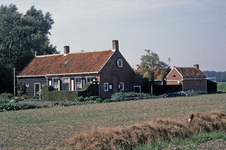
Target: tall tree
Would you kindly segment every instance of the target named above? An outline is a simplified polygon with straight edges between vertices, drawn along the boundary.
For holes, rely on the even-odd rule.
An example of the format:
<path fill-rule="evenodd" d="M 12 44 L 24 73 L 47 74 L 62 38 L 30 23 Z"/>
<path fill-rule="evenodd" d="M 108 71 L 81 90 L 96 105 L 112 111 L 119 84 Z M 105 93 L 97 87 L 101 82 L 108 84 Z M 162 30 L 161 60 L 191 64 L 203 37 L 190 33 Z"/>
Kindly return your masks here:
<path fill-rule="evenodd" d="M 141 68 L 143 72 L 142 73 L 144 78 L 148 78 L 149 80 L 149 81 L 153 82 L 156 77 L 160 75 L 162 78 L 166 78 L 165 77 L 169 71 L 169 67 L 165 62 L 161 61 L 158 54 L 147 49 L 146 50 L 147 54 L 141 56 L 141 61 L 140 68 Z"/>
<path fill-rule="evenodd" d="M 19 73 L 33 58 L 36 51 L 40 55 L 47 54 L 60 53 L 56 49 L 56 47 L 52 46 L 49 41 L 48 36 L 50 33 L 49 31 L 54 23 L 50 13 L 43 14 L 41 10 L 36 10 L 33 5 L 24 15 L 18 12 L 17 6 L 11 4 L 8 6 L 1 5 L 0 8 L 0 65 L 6 69 L 5 72 L 11 72 L 12 68 L 16 66 L 16 73 Z M 9 78 L 10 83 L 11 85 L 11 81 Z"/>

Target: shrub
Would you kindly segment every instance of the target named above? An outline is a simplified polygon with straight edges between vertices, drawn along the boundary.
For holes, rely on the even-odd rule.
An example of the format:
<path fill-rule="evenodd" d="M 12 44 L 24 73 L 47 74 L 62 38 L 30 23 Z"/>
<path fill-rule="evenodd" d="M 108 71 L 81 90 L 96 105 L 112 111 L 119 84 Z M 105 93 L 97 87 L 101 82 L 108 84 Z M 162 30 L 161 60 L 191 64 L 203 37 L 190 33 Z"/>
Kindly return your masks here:
<path fill-rule="evenodd" d="M 0 94 L 0 97 L 3 98 L 9 99 L 13 98 L 13 94 L 11 93 L 5 93 L 7 92 Z"/>
<path fill-rule="evenodd" d="M 217 92 L 226 92 L 226 83 L 225 82 L 223 83 L 217 83 Z"/>
<path fill-rule="evenodd" d="M 83 102 L 85 99 L 81 96 L 76 99 L 76 100 L 80 102 Z"/>
<path fill-rule="evenodd" d="M 42 108 L 42 106 L 38 105 L 23 103 L 4 103 L 0 104 L 0 110 L 14 110 L 27 109 L 38 108 Z"/>
<path fill-rule="evenodd" d="M 119 100 L 117 101 L 130 100 L 137 99 L 137 97 L 141 97 L 139 98 L 140 100 L 142 96 L 142 98 L 146 98 L 150 97 L 150 94 L 144 93 L 140 93 L 130 92 L 126 93 L 122 92 L 117 92 L 119 93 L 115 93 L 111 96 L 111 100 Z"/>
<path fill-rule="evenodd" d="M 103 99 L 101 98 L 96 98 L 95 102 L 100 103 L 104 102 L 103 101 Z"/>
<path fill-rule="evenodd" d="M 88 97 L 84 98 L 85 103 L 86 102 L 91 100 L 89 99 L 91 98 Z"/>
<path fill-rule="evenodd" d="M 11 101 L 8 99 L 4 99 L 0 98 L 0 104 L 3 103 L 7 103 Z"/>
<path fill-rule="evenodd" d="M 29 96 L 26 95 L 28 94 L 22 94 L 24 95 L 20 96 L 21 100 L 24 100 L 32 98 Z"/>
<path fill-rule="evenodd" d="M 98 96 L 90 96 L 89 99 L 94 101 L 98 98 L 100 97 Z"/>

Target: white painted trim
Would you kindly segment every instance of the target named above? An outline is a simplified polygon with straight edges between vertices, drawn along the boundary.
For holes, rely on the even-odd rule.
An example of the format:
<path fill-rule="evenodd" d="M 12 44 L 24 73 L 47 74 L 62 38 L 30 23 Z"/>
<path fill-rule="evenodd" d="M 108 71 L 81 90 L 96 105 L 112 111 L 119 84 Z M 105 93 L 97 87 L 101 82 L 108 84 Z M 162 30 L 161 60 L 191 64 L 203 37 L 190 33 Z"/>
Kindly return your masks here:
<path fill-rule="evenodd" d="M 173 70 L 173 69 L 176 69 L 174 68 L 172 69 L 171 69 L 169 73 L 167 74 L 166 79 L 167 79 L 170 74 Z"/>
<path fill-rule="evenodd" d="M 206 78 L 183 78 L 183 80 L 201 80 L 205 79 L 206 81 Z"/>
<path fill-rule="evenodd" d="M 59 77 L 52 78 L 51 80 L 52 81 L 52 85 L 51 86 L 53 86 L 54 89 L 56 88 L 54 87 L 54 79 L 56 79 L 59 80 Z M 59 85 L 58 85 L 58 87 L 57 87 L 59 91 Z M 59 84 L 59 83 L 58 83 Z"/>
<path fill-rule="evenodd" d="M 124 67 L 123 66 L 123 59 L 117 59 L 117 66 L 120 68 Z M 121 65 L 120 63 L 121 61 Z"/>
<path fill-rule="evenodd" d="M 135 88 L 138 87 L 139 89 L 140 94 L 141 92 L 141 85 L 134 85 L 134 91 L 135 93 Z"/>
<path fill-rule="evenodd" d="M 63 86 L 64 82 L 63 82 L 65 78 L 68 78 L 68 91 L 70 91 L 70 86 L 69 88 L 70 82 L 70 78 L 68 77 L 63 77 L 62 80 L 61 85 L 62 83 L 62 89 L 63 91 Z"/>
<path fill-rule="evenodd" d="M 69 91 L 74 91 L 75 84 L 73 83 L 76 81 L 71 79 L 70 82 L 71 80 L 71 90 Z"/>
<path fill-rule="evenodd" d="M 109 86 L 108 88 L 109 84 L 110 83 L 104 83 L 104 87 L 103 85 L 104 89 L 105 92 L 109 91 Z M 107 89 L 105 91 L 105 87 L 106 85 Z"/>
<path fill-rule="evenodd" d="M 85 72 L 81 73 L 71 73 L 57 74 L 53 74 L 39 75 L 33 75 L 21 76 L 17 76 L 18 78 L 23 77 L 42 77 L 51 76 L 55 76 L 68 75 L 76 75 L 81 74 L 79 75 L 84 74 L 96 74 L 99 72 Z"/>
<path fill-rule="evenodd" d="M 166 80 L 168 83 L 168 81 L 173 82 L 182 81 L 184 80 Z"/>
<path fill-rule="evenodd" d="M 183 78 L 183 77 L 177 69 L 176 67 L 175 69 L 179 74 L 182 78 Z"/>
<path fill-rule="evenodd" d="M 78 79 L 81 79 L 81 84 L 82 84 L 82 77 L 74 77 L 74 79 L 75 81 L 74 82 L 75 91 L 77 91 L 77 82 L 76 82 L 76 79 L 78 78 Z M 82 85 L 81 85 L 82 86 Z M 81 88 L 82 88 L 82 87 Z"/>
<path fill-rule="evenodd" d="M 121 83 L 123 85 L 122 88 L 123 86 L 122 90 L 121 88 L 120 91 L 124 91 L 124 86 L 124 82 L 119 82 L 119 86 L 118 84 L 119 87 Z"/>
<path fill-rule="evenodd" d="M 88 83 L 88 78 L 96 78 L 93 76 L 87 76 L 85 77 L 86 79 L 86 83 Z"/>

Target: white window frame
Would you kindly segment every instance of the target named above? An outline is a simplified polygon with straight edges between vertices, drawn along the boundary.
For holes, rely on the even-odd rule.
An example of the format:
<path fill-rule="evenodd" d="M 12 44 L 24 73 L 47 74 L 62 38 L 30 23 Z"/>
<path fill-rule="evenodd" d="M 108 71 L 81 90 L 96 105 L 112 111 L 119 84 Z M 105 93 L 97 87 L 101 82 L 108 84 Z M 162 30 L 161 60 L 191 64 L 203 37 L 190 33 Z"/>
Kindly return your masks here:
<path fill-rule="evenodd" d="M 69 86 L 70 88 L 70 78 L 68 77 L 63 77 L 62 80 L 62 84 L 61 82 L 62 86 L 62 90 L 65 91 L 67 90 L 63 89 L 64 85 L 63 87 L 63 84 L 68 84 L 68 92 L 70 90 Z M 66 79 L 68 79 L 68 82 L 63 81 Z"/>
<path fill-rule="evenodd" d="M 103 85 L 104 89 L 105 93 L 107 91 L 109 91 L 109 83 L 104 83 L 104 87 Z"/>
<path fill-rule="evenodd" d="M 119 82 L 118 87 L 120 90 L 120 91 L 124 91 L 124 82 Z M 121 87 L 122 87 L 122 88 L 121 89 Z"/>
<path fill-rule="evenodd" d="M 119 67 L 123 67 L 123 60 L 122 59 L 118 59 L 117 62 L 117 66 Z"/>
<path fill-rule="evenodd" d="M 60 90 L 59 87 L 60 86 L 58 81 L 57 82 L 57 87 L 54 86 L 54 80 L 58 80 L 59 80 L 58 76 L 57 78 L 52 78 L 52 85 L 55 90 L 59 91 Z"/>
<path fill-rule="evenodd" d="M 48 84 L 51 85 L 52 85 L 52 80 L 49 80 Z"/>
<path fill-rule="evenodd" d="M 86 79 L 86 83 L 88 83 L 88 79 L 90 78 L 90 79 L 94 79 L 96 77 L 92 76 L 87 76 Z M 92 81 L 93 80 L 91 80 L 91 81 Z"/>
<path fill-rule="evenodd" d="M 76 77 L 74 78 L 75 82 L 74 80 L 75 87 L 74 85 L 75 89 L 76 92 L 77 90 L 77 84 L 76 79 L 78 79 L 76 78 L 81 79 L 81 83 L 80 81 L 81 85 L 81 89 L 82 87 L 82 81 L 83 83 L 82 78 L 83 77 Z"/>
<path fill-rule="evenodd" d="M 75 88 L 74 84 L 75 86 L 74 81 L 76 80 L 72 79 L 71 80 L 71 91 L 74 91 L 74 86 Z"/>
<path fill-rule="evenodd" d="M 109 84 L 109 90 L 113 90 L 113 85 L 111 84 Z"/>

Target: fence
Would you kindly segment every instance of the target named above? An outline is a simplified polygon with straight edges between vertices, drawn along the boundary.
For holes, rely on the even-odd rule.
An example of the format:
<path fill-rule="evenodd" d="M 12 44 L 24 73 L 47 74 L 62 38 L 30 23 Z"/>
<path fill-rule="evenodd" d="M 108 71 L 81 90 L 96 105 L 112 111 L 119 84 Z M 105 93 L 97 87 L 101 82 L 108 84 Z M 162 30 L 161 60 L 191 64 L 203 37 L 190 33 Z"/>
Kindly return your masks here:
<path fill-rule="evenodd" d="M 151 93 L 155 95 L 160 95 L 166 93 L 180 91 L 182 91 L 182 85 L 152 85 L 150 86 L 141 86 L 141 92 L 146 93 Z"/>

